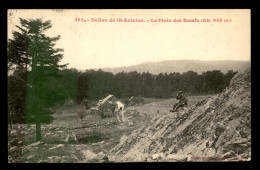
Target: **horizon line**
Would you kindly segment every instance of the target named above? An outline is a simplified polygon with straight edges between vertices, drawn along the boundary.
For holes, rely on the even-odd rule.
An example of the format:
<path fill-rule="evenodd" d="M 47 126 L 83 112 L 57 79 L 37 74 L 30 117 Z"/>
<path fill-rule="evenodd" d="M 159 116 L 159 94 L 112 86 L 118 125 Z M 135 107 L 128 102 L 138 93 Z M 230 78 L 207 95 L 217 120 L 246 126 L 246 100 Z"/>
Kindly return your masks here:
<path fill-rule="evenodd" d="M 225 60 L 222 59 L 218 60 L 200 60 L 196 59 L 198 60 L 194 59 L 176 59 L 172 60 L 166 60 L 156 61 L 152 61 L 140 62 L 142 63 L 126 66 L 120 66 L 104 67 L 92 68 L 80 69 L 73 67 L 67 67 L 70 68 L 74 68 L 80 70 L 78 71 L 85 70 L 83 71 L 88 70 L 92 70 L 105 69 L 109 69 L 122 68 L 135 66 L 147 63 L 156 63 L 170 61 L 205 61 L 209 62 L 213 61 L 211 62 L 218 61 L 230 61 L 245 62 L 250 62 L 251 60 Z"/>

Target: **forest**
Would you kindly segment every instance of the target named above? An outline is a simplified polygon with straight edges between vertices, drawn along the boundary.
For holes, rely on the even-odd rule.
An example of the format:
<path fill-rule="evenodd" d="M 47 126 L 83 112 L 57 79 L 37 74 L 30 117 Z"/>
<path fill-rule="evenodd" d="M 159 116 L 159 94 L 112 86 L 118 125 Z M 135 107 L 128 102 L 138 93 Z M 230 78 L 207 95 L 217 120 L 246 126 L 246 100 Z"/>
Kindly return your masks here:
<path fill-rule="evenodd" d="M 221 92 L 228 85 L 230 80 L 237 73 L 231 70 L 224 74 L 218 70 L 209 71 L 199 74 L 193 71 L 188 71 L 181 74 L 176 72 L 172 73 L 161 73 L 157 75 L 154 75 L 147 72 L 139 73 L 135 71 L 131 72 L 120 72 L 115 75 L 111 73 L 100 70 L 95 71 L 93 70 L 86 70 L 84 73 L 80 72 L 78 75 L 78 86 L 77 101 L 81 101 L 85 96 L 90 100 L 97 100 L 109 94 L 114 94 L 117 98 L 122 98 L 134 96 L 140 96 L 148 98 L 170 98 L 175 97 L 176 93 L 180 90 L 184 91 L 188 95 L 215 94 Z"/>

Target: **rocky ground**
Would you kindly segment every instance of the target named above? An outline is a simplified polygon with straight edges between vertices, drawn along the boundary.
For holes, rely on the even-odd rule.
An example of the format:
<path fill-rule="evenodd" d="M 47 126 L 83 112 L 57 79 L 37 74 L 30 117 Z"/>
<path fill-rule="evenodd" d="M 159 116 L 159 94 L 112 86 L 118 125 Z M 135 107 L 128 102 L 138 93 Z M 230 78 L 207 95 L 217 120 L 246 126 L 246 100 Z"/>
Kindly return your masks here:
<path fill-rule="evenodd" d="M 13 163 L 17 162 L 34 163 L 50 163 L 91 162 L 107 162 L 106 154 L 119 143 L 122 136 L 127 135 L 127 136 L 134 130 L 139 128 L 148 122 L 157 114 L 165 114 L 168 110 L 172 102 L 177 102 L 174 100 L 169 100 L 147 99 L 146 104 L 127 108 L 125 115 L 125 123 L 118 123 L 114 117 L 104 118 L 103 120 L 99 115 L 91 114 L 87 109 L 85 118 L 81 121 L 77 115 L 77 112 L 82 110 L 85 107 L 73 104 L 69 105 L 67 104 L 62 107 L 58 106 L 54 115 L 54 121 L 50 124 L 42 124 L 41 131 L 42 129 L 42 141 L 38 142 L 35 142 L 35 125 L 15 124 L 11 130 L 9 126 L 10 134 L 8 141 L 8 161 Z M 159 109 L 161 112 L 157 113 Z"/>
<path fill-rule="evenodd" d="M 46 125 L 42 124 L 42 140 L 35 143 L 35 125 L 26 125 L 18 124 L 14 125 L 12 129 L 9 128 L 10 134 L 8 141 L 8 161 L 12 163 L 14 162 L 37 163 L 77 163 L 98 162 L 102 163 L 107 162 L 165 162 L 188 161 L 247 161 L 251 160 L 251 74 L 249 71 L 242 74 L 238 74 L 231 80 L 230 85 L 221 94 L 212 96 L 188 96 L 189 106 L 180 110 L 176 113 L 169 112 L 173 104 L 177 102 L 175 99 L 161 100 L 155 99 L 147 99 L 149 102 L 143 105 L 130 107 L 125 112 L 126 121 L 119 124 L 114 117 L 105 118 L 103 119 L 98 115 L 85 111 L 86 115 L 82 122 L 77 116 L 77 112 L 85 107 L 73 104 L 57 107 L 54 117 L 53 123 Z"/>
<path fill-rule="evenodd" d="M 182 109 L 176 114 L 168 114 L 155 116 L 148 124 L 134 131 L 128 136 L 122 136 L 119 144 L 110 151 L 107 155 L 110 161 L 121 162 L 154 162 L 161 161 L 165 162 L 186 161 L 247 161 L 251 160 L 251 72 L 248 71 L 242 74 L 238 74 L 231 80 L 230 85 L 219 95 L 207 98 L 188 109 Z"/>

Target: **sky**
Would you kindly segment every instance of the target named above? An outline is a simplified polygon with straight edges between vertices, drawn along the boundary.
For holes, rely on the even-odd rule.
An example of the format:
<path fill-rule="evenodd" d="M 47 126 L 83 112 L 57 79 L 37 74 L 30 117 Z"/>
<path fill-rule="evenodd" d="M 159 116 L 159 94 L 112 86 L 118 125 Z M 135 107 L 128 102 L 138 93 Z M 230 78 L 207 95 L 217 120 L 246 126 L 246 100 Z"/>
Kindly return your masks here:
<path fill-rule="evenodd" d="M 251 57 L 251 24 L 250 15 L 251 11 L 248 9 L 150 9 L 107 9 L 69 10 L 25 9 L 14 10 L 8 10 L 8 38 L 12 38 L 12 32 L 18 29 L 14 26 L 19 24 L 19 17 L 26 19 L 33 19 L 40 18 L 44 21 L 51 20 L 53 27 L 46 31 L 46 35 L 51 37 L 60 35 L 61 39 L 57 42 L 56 47 L 64 49 L 64 56 L 60 64 L 69 63 L 68 68 L 76 68 L 80 70 L 113 67 L 131 66 L 145 62 L 154 62 L 168 60 L 234 60 L 249 61 Z M 119 22 L 120 19 L 143 19 L 144 22 Z M 158 22 L 160 19 L 171 20 L 172 22 Z M 107 22 L 97 22 L 99 19 L 107 19 Z M 200 22 L 204 19 L 210 19 L 211 22 Z M 83 21 L 76 21 L 76 18 L 83 18 Z M 174 19 L 183 21 L 173 23 Z M 183 22 L 186 18 L 191 22 Z M 93 17 L 96 22 L 91 22 Z M 199 22 L 193 22 L 196 18 Z M 114 22 L 109 21 L 114 18 Z"/>

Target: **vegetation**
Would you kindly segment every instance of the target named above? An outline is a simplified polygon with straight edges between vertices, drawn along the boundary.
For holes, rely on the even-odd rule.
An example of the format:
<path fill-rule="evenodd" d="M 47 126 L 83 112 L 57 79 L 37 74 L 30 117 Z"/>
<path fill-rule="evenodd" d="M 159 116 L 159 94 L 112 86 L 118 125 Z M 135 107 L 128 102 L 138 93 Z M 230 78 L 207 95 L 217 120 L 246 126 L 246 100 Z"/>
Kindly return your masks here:
<path fill-rule="evenodd" d="M 204 72 L 200 75 L 195 72 L 191 71 L 185 72 L 181 74 L 179 73 L 162 73 L 155 75 L 149 73 L 127 72 L 121 72 L 115 75 L 109 72 L 105 72 L 101 70 L 96 71 L 92 70 L 88 70 L 84 72 L 79 74 L 78 83 L 78 91 L 77 98 L 78 102 L 82 100 L 85 97 L 91 100 L 97 100 L 103 98 L 109 94 L 112 94 L 121 99 L 128 98 L 132 96 L 140 96 L 148 98 L 170 98 L 175 97 L 176 93 L 181 90 L 190 95 L 213 94 L 220 93 L 229 83 L 232 78 L 237 72 L 231 70 L 224 74 L 220 71 L 216 70 Z"/>
<path fill-rule="evenodd" d="M 37 140 L 41 140 L 41 134 L 40 127 L 41 123 L 51 123 L 53 110 L 49 109 L 57 104 L 62 105 L 66 100 L 71 100 L 79 104 L 85 97 L 90 102 L 99 100 L 105 97 L 109 94 L 113 94 L 120 99 L 127 99 L 133 96 L 141 98 L 170 98 L 174 97 L 180 89 L 189 95 L 198 95 L 215 94 L 221 92 L 229 83 L 231 78 L 237 73 L 231 70 L 224 74 L 218 70 L 208 71 L 201 74 L 191 71 L 181 73 L 161 73 L 156 75 L 146 72 L 141 73 L 135 72 L 121 72 L 115 75 L 109 72 L 89 70 L 81 72 L 75 69 L 65 69 L 66 65 L 58 65 L 63 56 L 62 49 L 54 48 L 55 44 L 60 38 L 60 36 L 54 37 L 49 37 L 44 34 L 45 31 L 51 28 L 51 21 L 43 21 L 39 19 L 31 20 L 20 19 L 21 26 L 16 27 L 20 30 L 13 32 L 13 38 L 8 40 L 8 70 L 13 70 L 13 74 L 8 76 L 8 119 L 10 126 L 13 123 L 36 123 L 36 135 Z"/>
<path fill-rule="evenodd" d="M 51 105 L 58 104 L 62 105 L 68 98 L 79 103 L 86 97 L 90 102 L 99 100 L 105 97 L 109 94 L 113 94 L 118 98 L 127 100 L 132 96 L 137 96 L 137 98 L 145 97 L 146 98 L 173 98 L 178 91 L 181 90 L 185 91 L 189 95 L 198 95 L 215 94 L 221 92 L 226 87 L 227 87 L 231 79 L 237 72 L 230 71 L 224 74 L 217 70 L 213 71 L 208 71 L 201 74 L 200 75 L 192 71 L 181 73 L 176 73 L 153 75 L 149 73 L 145 73 L 129 72 L 131 73 L 122 72 L 115 75 L 111 73 L 100 70 L 96 71 L 92 70 L 83 72 L 79 72 L 75 69 L 64 69 L 59 71 L 60 77 L 52 77 L 47 80 L 45 84 L 49 91 L 48 96 L 48 101 L 53 104 Z M 25 90 L 23 95 L 16 99 L 10 106 L 16 110 L 16 117 L 15 122 L 21 121 L 24 116 L 24 112 L 23 112 L 25 105 L 20 103 L 25 100 L 24 98 L 26 90 Z M 24 88 L 25 85 L 20 81 L 12 76 L 9 76 L 9 88 L 14 90 L 7 93 L 11 95 L 17 96 Z M 17 76 L 18 71 L 13 74 Z"/>
<path fill-rule="evenodd" d="M 56 103 L 53 101 L 62 97 L 53 93 L 56 89 L 55 80 L 61 77 L 59 73 L 60 69 L 65 68 L 66 65 L 60 65 L 58 64 L 64 55 L 60 53 L 63 49 L 54 48 L 56 41 L 60 39 L 60 36 L 54 37 L 49 37 L 44 34 L 44 32 L 52 27 L 51 21 L 46 21 L 44 22 L 40 19 L 35 19 L 27 20 L 20 18 L 20 22 L 21 26 L 15 26 L 20 30 L 13 32 L 13 39 L 8 41 L 8 65 L 10 70 L 15 65 L 17 74 L 10 77 L 8 92 L 9 113 L 10 121 L 11 122 L 13 117 L 11 115 L 14 109 L 20 113 L 24 113 L 23 116 L 25 123 L 36 123 L 36 141 L 41 140 L 41 123 L 50 123 L 52 119 L 51 115 L 52 111 L 48 108 Z M 13 89 L 12 85 L 16 84 L 16 80 L 20 80 L 21 90 L 19 90 L 19 87 Z M 22 96 L 24 98 L 17 98 L 17 91 L 21 91 L 18 96 Z M 16 108 L 12 106 L 14 102 Z M 19 102 L 21 102 L 21 107 L 19 106 Z"/>

